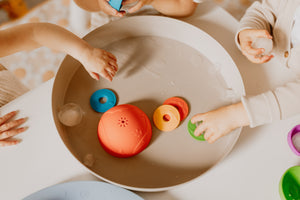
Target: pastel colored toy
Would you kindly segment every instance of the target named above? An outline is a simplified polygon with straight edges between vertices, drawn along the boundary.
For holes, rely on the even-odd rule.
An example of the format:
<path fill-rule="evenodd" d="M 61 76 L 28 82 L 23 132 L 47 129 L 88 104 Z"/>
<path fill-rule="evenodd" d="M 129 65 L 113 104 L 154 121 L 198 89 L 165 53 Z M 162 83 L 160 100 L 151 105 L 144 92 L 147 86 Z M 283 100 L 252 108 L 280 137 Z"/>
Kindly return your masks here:
<path fill-rule="evenodd" d="M 97 112 L 105 113 L 103 112 L 105 112 L 111 108 L 115 106 L 116 102 L 116 95 L 111 90 L 107 89 L 100 89 L 93 93 L 91 97 L 90 98 L 90 104 L 93 109 Z M 103 99 L 107 100 L 106 101 L 102 103 L 101 100 Z"/>
<path fill-rule="evenodd" d="M 120 10 L 122 6 L 122 0 L 110 0 L 109 3 L 113 8 L 119 11 L 120 11 Z"/>
<path fill-rule="evenodd" d="M 179 125 L 180 121 L 180 115 L 178 111 L 174 106 L 168 105 L 161 105 L 154 111 L 153 118 L 154 123 L 157 128 L 162 131 L 171 131 L 175 129 Z"/>
<path fill-rule="evenodd" d="M 204 134 L 204 133 L 198 136 L 196 136 L 195 137 L 194 132 L 197 127 L 197 124 L 194 124 L 190 121 L 192 120 L 189 120 L 188 125 L 188 130 L 190 134 L 193 138 L 201 141 L 205 141 Z"/>
<path fill-rule="evenodd" d="M 124 105 L 119 105 L 112 108 L 103 114 L 99 122 L 98 129 L 98 136 L 100 143 L 106 152 L 114 156 L 124 158 L 133 156 L 139 153 L 145 149 L 148 145 L 151 139 L 152 135 L 152 129 L 150 121 L 146 114 L 142 110 L 135 106 L 128 104 L 122 104 Z"/>
<path fill-rule="evenodd" d="M 300 156 L 299 145 L 293 143 L 296 142 L 295 137 L 299 137 L 300 135 L 300 125 L 298 125 L 294 127 L 288 134 L 287 138 L 288 144 L 293 152 L 297 155 Z M 300 142 L 299 139 L 298 142 Z"/>
<path fill-rule="evenodd" d="M 279 185 L 279 190 L 280 196 L 282 200 L 296 200 L 300 199 L 300 166 L 296 166 L 292 167 L 287 170 L 286 171 L 281 178 Z"/>
<path fill-rule="evenodd" d="M 171 105 L 175 107 L 179 112 L 180 116 L 180 121 L 184 120 L 187 116 L 189 112 L 189 108 L 187 103 L 182 98 L 176 97 L 172 97 L 168 99 L 162 104 L 165 105 Z"/>

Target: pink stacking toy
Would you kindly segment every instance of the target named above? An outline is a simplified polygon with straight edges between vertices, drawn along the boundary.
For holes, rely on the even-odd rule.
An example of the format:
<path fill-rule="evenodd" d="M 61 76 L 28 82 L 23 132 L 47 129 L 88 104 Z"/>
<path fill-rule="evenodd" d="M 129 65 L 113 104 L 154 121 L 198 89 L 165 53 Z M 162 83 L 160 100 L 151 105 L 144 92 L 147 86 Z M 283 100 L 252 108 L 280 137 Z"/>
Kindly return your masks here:
<path fill-rule="evenodd" d="M 300 156 L 300 152 L 299 149 L 296 148 L 295 146 L 296 146 L 293 141 L 293 137 L 297 134 L 300 134 L 300 125 L 295 126 L 290 132 L 289 132 L 287 137 L 288 143 L 291 149 L 296 155 Z"/>

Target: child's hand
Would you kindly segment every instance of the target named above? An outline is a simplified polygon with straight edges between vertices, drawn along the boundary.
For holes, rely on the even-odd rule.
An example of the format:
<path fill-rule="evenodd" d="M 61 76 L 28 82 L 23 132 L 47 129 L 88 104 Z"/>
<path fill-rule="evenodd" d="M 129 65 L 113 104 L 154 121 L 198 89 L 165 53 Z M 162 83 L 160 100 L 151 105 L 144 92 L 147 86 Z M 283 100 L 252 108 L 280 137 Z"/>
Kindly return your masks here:
<path fill-rule="evenodd" d="M 249 120 L 246 112 L 242 104 L 243 103 L 239 103 L 220 108 L 206 113 L 196 114 L 191 118 L 191 122 L 194 123 L 202 121 L 202 123 L 198 126 L 194 132 L 194 136 L 198 136 L 204 132 L 204 136 L 205 140 L 209 143 L 213 143 L 214 142 L 221 137 L 226 135 L 236 128 L 243 126 L 249 125 Z"/>
<path fill-rule="evenodd" d="M 112 7 L 111 6 L 108 2 L 110 1 L 108 0 L 98 0 L 98 4 L 100 8 L 101 11 L 109 15 L 118 17 L 122 17 L 126 14 L 125 11 L 118 11 Z"/>
<path fill-rule="evenodd" d="M 91 47 L 88 51 L 88 52 L 81 61 L 85 68 L 92 78 L 99 80 L 101 76 L 106 79 L 110 81 L 112 81 L 112 80 L 116 73 L 118 69 L 117 61 L 115 56 L 111 53 L 101 49 Z"/>
<path fill-rule="evenodd" d="M 17 127 L 24 123 L 27 119 L 25 118 L 21 118 L 16 120 L 12 120 L 12 119 L 17 113 L 17 111 L 14 111 L 7 114 L 2 117 L 0 117 L 0 146 L 8 146 L 17 144 L 21 141 L 14 139 L 12 139 L 10 138 L 20 133 L 25 131 L 27 128 L 25 127 L 21 127 L 19 128 Z"/>
<path fill-rule="evenodd" d="M 122 5 L 130 4 L 136 2 L 137 2 L 136 4 L 129 9 L 128 10 L 129 13 L 133 13 L 136 12 L 142 8 L 143 6 L 151 4 L 153 0 L 124 0 L 122 3 Z"/>
<path fill-rule="evenodd" d="M 267 62 L 275 56 L 271 55 L 261 55 L 265 52 L 264 48 L 262 48 L 256 49 L 252 47 L 252 44 L 255 39 L 259 37 L 267 38 L 268 39 L 272 39 L 272 37 L 267 30 L 263 30 L 245 29 L 240 32 L 238 37 L 243 55 L 245 55 L 251 62 L 260 64 L 263 63 Z"/>

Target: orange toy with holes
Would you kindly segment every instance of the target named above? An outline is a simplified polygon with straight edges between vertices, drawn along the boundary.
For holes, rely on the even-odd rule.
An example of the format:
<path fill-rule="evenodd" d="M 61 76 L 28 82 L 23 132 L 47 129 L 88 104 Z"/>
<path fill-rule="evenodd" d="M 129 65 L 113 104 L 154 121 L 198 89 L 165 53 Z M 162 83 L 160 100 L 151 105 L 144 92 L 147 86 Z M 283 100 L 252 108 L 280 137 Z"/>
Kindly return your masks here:
<path fill-rule="evenodd" d="M 98 136 L 100 143 L 106 152 L 114 156 L 124 158 L 133 156 L 139 153 L 145 149 L 148 145 L 151 139 L 152 135 L 152 129 L 150 121 L 148 117 L 142 110 L 135 106 L 128 104 L 122 104 L 114 107 L 105 112 L 102 116 L 99 122 L 98 129 Z"/>

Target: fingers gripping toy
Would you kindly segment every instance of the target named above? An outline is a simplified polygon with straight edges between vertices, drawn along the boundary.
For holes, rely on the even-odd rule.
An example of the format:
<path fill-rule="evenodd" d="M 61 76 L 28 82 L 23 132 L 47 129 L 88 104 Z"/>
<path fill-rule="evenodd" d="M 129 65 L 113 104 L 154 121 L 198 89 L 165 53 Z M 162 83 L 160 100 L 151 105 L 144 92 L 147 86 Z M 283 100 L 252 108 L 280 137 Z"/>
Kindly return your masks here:
<path fill-rule="evenodd" d="M 109 3 L 112 7 L 118 11 L 120 11 L 120 10 L 122 6 L 122 0 L 110 0 Z"/>
<path fill-rule="evenodd" d="M 189 120 L 188 125 L 188 130 L 190 134 L 194 139 L 202 141 L 205 141 L 204 134 L 205 133 L 200 134 L 199 136 L 195 136 L 194 133 L 194 132 L 197 127 L 201 122 L 197 124 L 198 123 L 194 124 L 190 121 L 192 120 Z"/>

